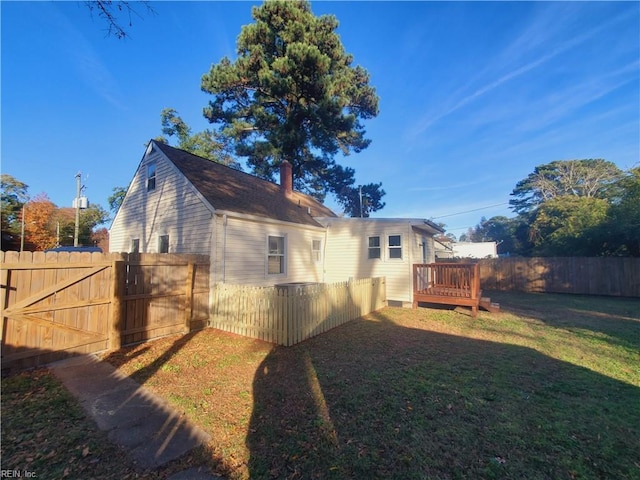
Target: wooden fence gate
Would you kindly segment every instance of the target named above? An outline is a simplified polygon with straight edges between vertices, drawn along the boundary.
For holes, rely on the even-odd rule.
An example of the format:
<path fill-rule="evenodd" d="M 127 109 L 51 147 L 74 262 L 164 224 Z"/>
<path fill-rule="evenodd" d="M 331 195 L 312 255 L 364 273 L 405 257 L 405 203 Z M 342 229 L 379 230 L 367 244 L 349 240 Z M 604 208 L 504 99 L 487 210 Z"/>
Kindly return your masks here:
<path fill-rule="evenodd" d="M 4 295 L 2 302 L 2 368 L 23 368 L 40 365 L 63 358 L 71 354 L 97 352 L 174 333 L 185 332 L 205 326 L 208 322 L 208 294 L 209 261 L 207 256 L 185 255 L 71 253 L 17 252 L 0 252 L 2 266 L 0 282 Z"/>

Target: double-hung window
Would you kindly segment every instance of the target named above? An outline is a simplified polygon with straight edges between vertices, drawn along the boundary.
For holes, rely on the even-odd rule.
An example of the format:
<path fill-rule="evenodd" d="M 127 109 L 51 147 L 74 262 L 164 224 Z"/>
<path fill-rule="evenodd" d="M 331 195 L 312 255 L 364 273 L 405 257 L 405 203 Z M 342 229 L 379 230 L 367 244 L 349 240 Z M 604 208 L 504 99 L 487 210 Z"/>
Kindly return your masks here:
<path fill-rule="evenodd" d="M 169 235 L 162 235 L 158 237 L 158 252 L 161 253 L 169 253 Z"/>
<path fill-rule="evenodd" d="M 388 235 L 388 259 L 402 259 L 402 235 Z"/>
<path fill-rule="evenodd" d="M 380 236 L 369 236 L 368 239 L 368 259 L 381 259 L 381 247 Z"/>
<path fill-rule="evenodd" d="M 268 247 L 267 270 L 268 274 L 281 274 L 285 273 L 285 236 L 268 236 Z"/>
<path fill-rule="evenodd" d="M 154 191 L 156 187 L 156 164 L 157 163 L 153 162 L 147 165 L 147 192 Z"/>
<path fill-rule="evenodd" d="M 321 254 L 321 240 L 312 240 L 312 249 L 311 253 L 312 257 L 312 262 L 316 263 L 320 262 L 322 257 Z"/>

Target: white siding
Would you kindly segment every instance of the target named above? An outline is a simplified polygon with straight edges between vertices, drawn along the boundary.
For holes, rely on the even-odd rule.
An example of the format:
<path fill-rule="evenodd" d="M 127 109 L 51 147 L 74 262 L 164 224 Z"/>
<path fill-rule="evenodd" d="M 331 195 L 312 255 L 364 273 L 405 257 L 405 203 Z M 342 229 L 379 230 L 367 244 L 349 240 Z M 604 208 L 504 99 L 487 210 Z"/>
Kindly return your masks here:
<path fill-rule="evenodd" d="M 385 276 L 387 281 L 387 297 L 391 300 L 410 302 L 412 294 L 411 271 L 415 253 L 415 235 L 411 228 L 410 224 L 399 220 L 395 222 L 377 222 L 373 219 L 337 219 L 328 221 L 325 269 L 327 282 L 332 282 L 371 277 Z M 402 241 L 402 259 L 389 258 L 389 235 L 401 235 Z M 372 236 L 380 236 L 381 259 L 368 259 L 368 239 Z"/>
<path fill-rule="evenodd" d="M 132 239 L 140 239 L 140 253 L 158 253 L 158 236 L 169 235 L 169 253 L 185 253 L 210 254 L 212 237 L 211 226 L 212 212 L 188 181 L 163 154 L 151 149 L 145 155 L 133 179 L 123 203 L 117 214 L 110 231 L 110 252 L 130 252 Z M 147 193 L 147 165 L 152 162 L 156 162 L 156 189 Z"/>
<path fill-rule="evenodd" d="M 387 277 L 387 295 L 390 300 L 412 302 L 412 264 L 434 261 L 433 237 L 413 229 L 411 225 L 419 225 L 419 219 L 357 219 L 327 218 L 322 220 L 329 226 L 325 229 L 287 223 L 245 215 L 220 212 L 214 213 L 213 209 L 164 155 L 150 148 L 143 158 L 111 228 L 110 247 L 112 252 L 130 251 L 132 239 L 139 239 L 139 252 L 154 253 L 158 251 L 158 240 L 161 235 L 169 235 L 169 252 L 208 254 L 211 259 L 211 282 L 262 286 L 292 282 L 331 282 L 381 276 Z M 267 272 L 267 240 L 269 235 L 285 237 L 285 273 L 274 275 Z M 368 240 L 370 236 L 380 236 L 381 259 L 368 259 Z M 392 258 L 389 252 L 389 239 L 390 235 L 400 235 L 402 240 L 402 258 Z M 147 193 L 147 167 L 152 161 L 156 164 L 156 189 Z M 319 262 L 312 253 L 313 240 L 322 242 Z"/>
<path fill-rule="evenodd" d="M 292 225 L 277 222 L 261 221 L 237 217 L 230 214 L 226 219 L 226 227 L 224 215 L 216 215 L 216 250 L 215 254 L 217 269 L 214 277 L 216 282 L 260 286 L 267 286 L 279 283 L 296 282 L 322 282 L 322 262 L 314 262 L 311 251 L 313 239 L 324 241 L 324 230 Z M 285 274 L 267 274 L 267 240 L 269 235 L 285 237 Z"/>
<path fill-rule="evenodd" d="M 328 226 L 325 265 L 325 278 L 327 282 L 342 281 L 354 278 L 385 276 L 387 280 L 387 296 L 389 300 L 403 302 L 412 302 L 413 279 L 413 263 L 435 262 L 433 237 L 427 233 L 413 229 L 413 225 L 420 225 L 420 221 L 413 219 L 364 219 L 352 218 L 330 219 L 326 218 L 321 221 Z M 389 239 L 390 235 L 402 235 L 402 259 L 389 258 Z M 368 259 L 368 239 L 372 236 L 380 236 L 381 259 Z"/>

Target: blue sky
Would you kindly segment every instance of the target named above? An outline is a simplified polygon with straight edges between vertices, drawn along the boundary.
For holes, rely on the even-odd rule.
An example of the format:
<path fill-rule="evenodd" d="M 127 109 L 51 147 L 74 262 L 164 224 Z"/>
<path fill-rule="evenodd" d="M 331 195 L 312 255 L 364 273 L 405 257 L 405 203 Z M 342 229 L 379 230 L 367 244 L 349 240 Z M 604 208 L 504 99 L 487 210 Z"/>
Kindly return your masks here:
<path fill-rule="evenodd" d="M 485 216 L 513 215 L 507 206 L 513 186 L 541 164 L 565 159 L 606 158 L 625 170 L 638 165 L 640 153 L 640 3 L 636 2 L 311 2 L 314 14 L 334 14 L 340 22 L 339 33 L 346 50 L 354 55 L 354 63 L 367 68 L 380 99 L 380 115 L 365 124 L 372 145 L 363 152 L 338 160 L 356 170 L 357 183 L 382 182 L 387 206 L 373 216 L 430 218 L 446 223 L 448 231 L 458 236 Z M 1 2 L 1 170 L 28 184 L 31 196 L 45 191 L 57 206 L 70 206 L 75 193 L 75 174 L 81 170 L 88 200 L 105 206 L 113 187 L 128 185 L 142 156 L 145 142 L 161 133 L 160 112 L 165 107 L 175 108 L 195 132 L 209 127 L 201 113 L 210 96 L 200 91 L 200 77 L 224 56 L 235 58 L 235 41 L 243 25 L 252 22 L 250 2 L 154 2 L 155 16 L 135 17 L 126 41 L 106 36 L 105 25 L 80 2 Z"/>

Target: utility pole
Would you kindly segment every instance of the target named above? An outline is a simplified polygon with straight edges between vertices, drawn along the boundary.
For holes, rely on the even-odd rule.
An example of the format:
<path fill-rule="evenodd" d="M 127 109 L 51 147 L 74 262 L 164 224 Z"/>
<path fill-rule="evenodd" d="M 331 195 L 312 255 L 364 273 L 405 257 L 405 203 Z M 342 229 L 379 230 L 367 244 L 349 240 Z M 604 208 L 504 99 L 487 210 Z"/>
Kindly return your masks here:
<path fill-rule="evenodd" d="M 362 187 L 360 184 L 359 189 L 359 194 L 360 212 L 360 218 L 364 217 L 363 216 L 363 210 Z"/>
<path fill-rule="evenodd" d="M 20 252 L 24 251 L 24 246 L 25 226 L 25 206 L 23 203 L 22 209 L 22 213 L 21 234 L 21 239 Z"/>
<path fill-rule="evenodd" d="M 81 185 L 81 171 L 76 176 L 77 191 L 76 196 L 76 203 L 75 207 L 76 207 L 75 219 L 74 242 L 74 247 L 78 247 L 79 227 L 79 223 L 80 203 L 81 203 L 80 199 L 82 186 Z"/>

